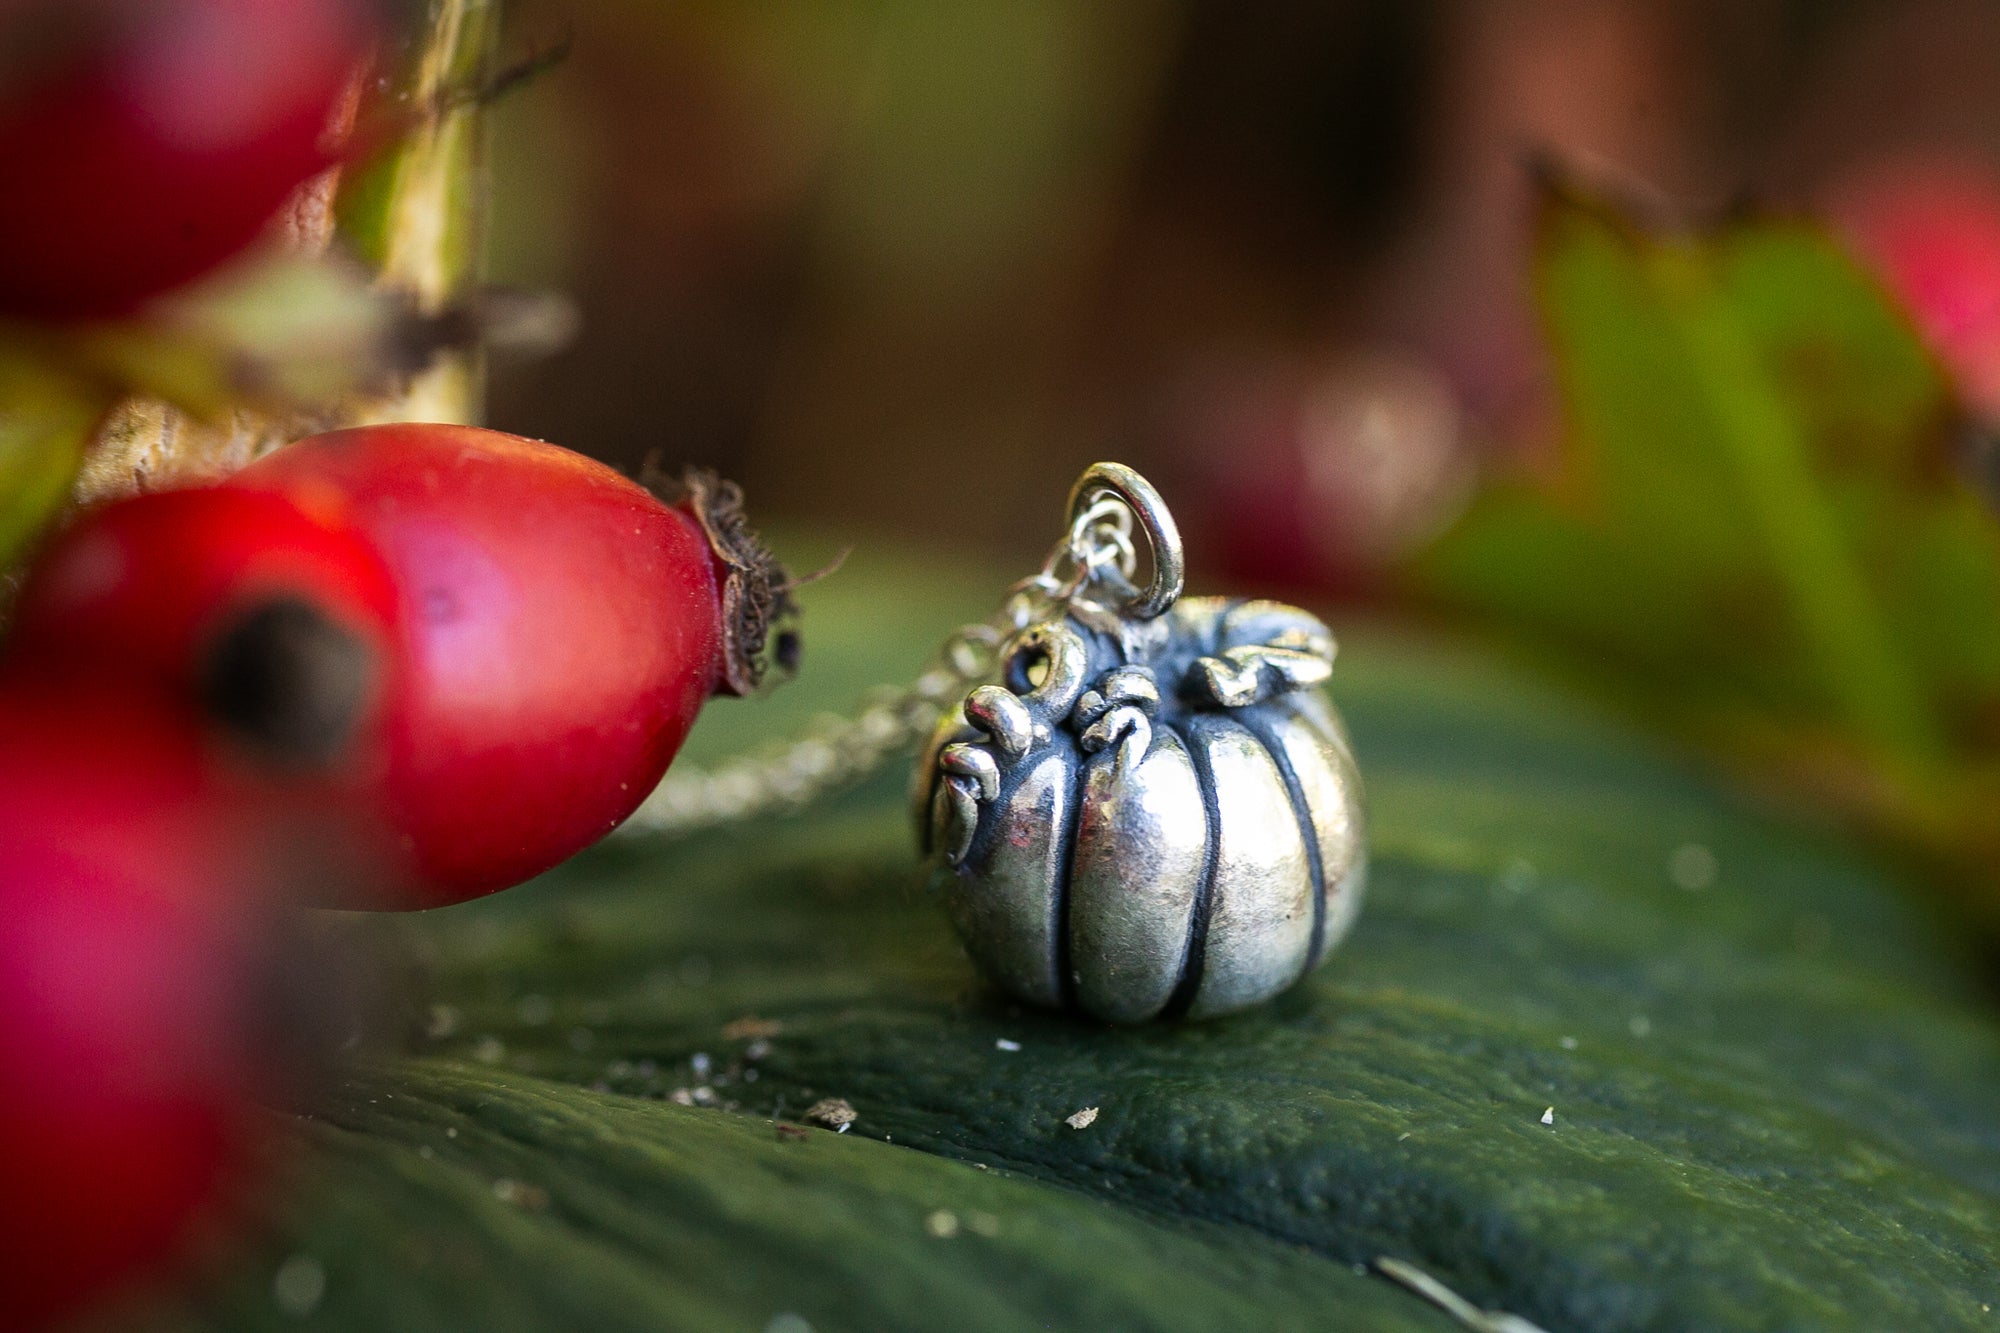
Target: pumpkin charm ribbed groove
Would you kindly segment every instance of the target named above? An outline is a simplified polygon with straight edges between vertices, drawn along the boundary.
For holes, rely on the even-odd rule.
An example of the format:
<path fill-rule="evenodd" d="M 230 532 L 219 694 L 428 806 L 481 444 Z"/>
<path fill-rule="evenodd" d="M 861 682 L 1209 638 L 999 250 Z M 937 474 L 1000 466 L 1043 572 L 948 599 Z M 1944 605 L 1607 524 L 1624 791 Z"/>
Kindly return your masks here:
<path fill-rule="evenodd" d="M 919 764 L 915 793 L 920 841 L 934 864 L 933 879 L 974 962 L 1001 990 L 1021 1000 L 1117 1023 L 1221 1014 L 1259 1003 L 1295 984 L 1344 937 L 1360 905 L 1366 871 L 1358 780 L 1344 730 L 1319 687 L 1330 677 L 1335 642 L 1311 614 L 1273 602 L 1178 597 L 1177 585 L 1150 617 L 1076 597 L 1014 633 L 1000 649 L 997 682 L 978 686 L 941 722 Z"/>

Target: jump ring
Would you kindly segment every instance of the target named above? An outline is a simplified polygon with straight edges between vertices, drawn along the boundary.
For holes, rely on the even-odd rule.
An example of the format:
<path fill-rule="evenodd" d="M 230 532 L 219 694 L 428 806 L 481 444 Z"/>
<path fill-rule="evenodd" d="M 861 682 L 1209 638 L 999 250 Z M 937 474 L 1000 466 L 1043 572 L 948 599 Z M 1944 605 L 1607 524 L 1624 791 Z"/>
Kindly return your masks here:
<path fill-rule="evenodd" d="M 1143 528 L 1152 552 L 1152 574 L 1148 583 L 1122 611 L 1138 619 L 1153 619 L 1166 611 L 1179 597 L 1184 585 L 1185 568 L 1184 553 L 1177 525 L 1158 491 L 1133 469 L 1117 463 L 1096 463 L 1086 470 L 1072 489 L 1069 505 L 1073 526 L 1096 506 L 1106 492 L 1122 501 Z"/>

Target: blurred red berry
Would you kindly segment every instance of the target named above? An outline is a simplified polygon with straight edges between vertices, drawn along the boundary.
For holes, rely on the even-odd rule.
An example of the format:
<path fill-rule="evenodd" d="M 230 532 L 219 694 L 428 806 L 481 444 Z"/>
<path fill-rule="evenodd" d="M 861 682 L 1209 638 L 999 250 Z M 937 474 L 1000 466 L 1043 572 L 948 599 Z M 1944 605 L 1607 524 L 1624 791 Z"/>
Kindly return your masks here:
<path fill-rule="evenodd" d="M 1178 398 L 1168 434 L 1185 458 L 1182 466 L 1209 499 L 1188 521 L 1193 537 L 1212 553 L 1224 578 L 1246 587 L 1307 597 L 1364 597 L 1381 591 L 1397 561 L 1452 517 L 1465 496 L 1470 469 L 1456 397 L 1440 375 L 1419 362 L 1383 354 L 1349 359 L 1316 374 L 1276 358 L 1202 375 Z"/>
<path fill-rule="evenodd" d="M 385 558 L 401 596 L 404 680 L 384 731 L 387 762 L 379 802 L 415 873 L 403 906 L 434 907 L 490 892 L 530 878 L 603 836 L 629 815 L 662 776 L 708 696 L 732 685 L 724 600 L 730 577 L 704 524 L 687 508 L 669 506 L 610 467 L 552 445 L 469 427 L 405 424 L 341 431 L 298 442 L 248 467 L 231 484 L 279 490 L 296 498 L 336 493 Z"/>
<path fill-rule="evenodd" d="M 50 319 L 120 315 L 207 272 L 249 245 L 296 187 L 334 161 L 327 142 L 334 110 L 373 36 L 372 13 L 361 0 L 17 0 L 0 15 L 0 271 L 0 314 Z"/>
<path fill-rule="evenodd" d="M 1831 211 L 1836 225 L 1903 306 L 1935 354 L 1945 364 L 1967 404 L 1989 416 L 2000 414 L 2000 180 L 1990 168 L 1936 160 L 1908 160 L 1875 165 L 1853 175 L 1837 193 Z"/>
<path fill-rule="evenodd" d="M 217 773 L 194 720 L 142 694 L 9 680 L 0 683 L 0 1016 L 0 1245 L 0 1327 L 33 1327 L 57 1319 L 170 1259 L 239 1183 L 250 1159 L 249 1100 L 258 1087 L 272 965 L 260 831 L 273 827 Z"/>
<path fill-rule="evenodd" d="M 274 493 L 217 487 L 163 492 L 120 500 L 86 513 L 53 540 L 32 568 L 17 603 L 6 659 L 23 670 L 113 672 L 202 707 L 241 743 L 288 769 L 368 763 L 358 738 L 387 705 L 397 663 L 396 596 L 388 571 L 367 538 L 342 520 L 337 495 L 310 509 Z"/>

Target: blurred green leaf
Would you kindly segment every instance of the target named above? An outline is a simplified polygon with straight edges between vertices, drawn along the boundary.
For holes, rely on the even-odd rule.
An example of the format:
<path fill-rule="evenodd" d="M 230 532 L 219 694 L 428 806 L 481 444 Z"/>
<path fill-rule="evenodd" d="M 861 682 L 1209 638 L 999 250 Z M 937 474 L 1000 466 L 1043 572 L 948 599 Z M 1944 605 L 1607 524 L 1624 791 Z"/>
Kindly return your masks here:
<path fill-rule="evenodd" d="M 1264 1009 L 1214 1023 L 1119 1030 L 1018 1009 L 984 994 L 919 880 L 899 770 L 793 821 L 764 821 L 673 845 L 615 841 L 527 888 L 446 911 L 349 923 L 419 973 L 406 1052 L 355 1067 L 288 1131 L 303 1163 L 251 1252 L 149 1327 L 260 1328 L 285 1324 L 272 1277 L 290 1259 L 312 1262 L 326 1281 L 304 1328 L 762 1329 L 783 1312 L 823 1329 L 1451 1329 L 1436 1311 L 1354 1267 L 1386 1254 L 1411 1260 L 1475 1300 L 1560 1330 L 1972 1328 L 2000 1298 L 2000 1040 L 1974 980 L 1887 877 L 1848 847 L 1756 814 L 1578 703 L 1450 647 L 1346 633 L 1336 685 L 1370 789 L 1373 894 L 1352 939 L 1308 983 Z M 1003 577 L 946 578 L 946 562 L 901 563 L 865 553 L 807 595 L 814 667 L 770 702 L 708 709 L 699 748 L 730 752 L 912 669 L 948 627 L 982 608 Z M 778 1132 L 820 1097 L 844 1097 L 860 1115 L 848 1134 Z M 1064 1118 L 1088 1105 L 1101 1113 L 1082 1131 Z"/>
<path fill-rule="evenodd" d="M 0 570 L 4 570 L 66 500 L 94 430 L 110 405 L 110 393 L 37 356 L 13 349 L 0 348 Z"/>
<path fill-rule="evenodd" d="M 329 409 L 353 397 L 382 388 L 395 365 L 404 310 L 397 302 L 371 289 L 366 274 L 351 266 L 274 252 L 233 267 L 212 280 L 176 294 L 153 307 L 145 320 L 81 330 L 72 336 L 78 353 L 108 378 L 209 421 L 219 420 L 240 407 Z"/>
<path fill-rule="evenodd" d="M 1803 222 L 1750 220 L 1707 235 L 1646 231 L 1600 202 L 1556 189 L 1545 200 L 1537 276 L 1569 424 L 1549 477 L 1501 479 L 1417 566 L 1420 579 L 1440 599 L 1488 617 L 1706 740 L 1791 764 L 1849 769 L 1831 783 L 1858 812 L 1929 851 L 1978 862 L 2000 845 L 1983 827 L 2000 764 L 1992 720 L 2000 713 L 2000 531 L 1987 504 L 1956 475 L 1947 445 L 1954 409 L 1943 379 L 1888 296 L 1825 234 Z"/>

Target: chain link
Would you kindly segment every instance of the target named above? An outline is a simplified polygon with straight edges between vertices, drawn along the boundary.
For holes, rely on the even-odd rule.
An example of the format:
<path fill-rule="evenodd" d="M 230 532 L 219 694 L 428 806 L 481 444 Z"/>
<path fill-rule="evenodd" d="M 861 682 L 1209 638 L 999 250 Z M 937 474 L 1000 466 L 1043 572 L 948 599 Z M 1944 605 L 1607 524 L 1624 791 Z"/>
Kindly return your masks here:
<path fill-rule="evenodd" d="M 1061 613 L 1094 583 L 1128 587 L 1137 565 L 1131 508 L 1108 493 L 1082 510 L 1036 574 L 1014 585 L 1000 610 L 987 621 L 962 626 L 946 639 L 925 669 L 908 686 L 882 686 L 864 696 L 855 715 L 820 714 L 797 736 L 706 767 L 676 766 L 617 831 L 622 834 L 679 836 L 764 815 L 796 810 L 831 792 L 860 781 L 900 755 L 912 752 L 971 688 L 996 677 L 1001 647 L 1008 637 L 1028 625 Z"/>
<path fill-rule="evenodd" d="M 991 622 L 964 626 L 947 639 L 935 658 L 910 686 L 883 686 L 865 695 L 854 716 L 825 713 L 813 719 L 797 737 L 732 758 L 708 769 L 677 765 L 622 826 L 619 832 L 680 835 L 761 815 L 797 809 L 826 794 L 864 778 L 929 735 L 941 717 L 969 688 L 991 677 L 1007 627 Z"/>

